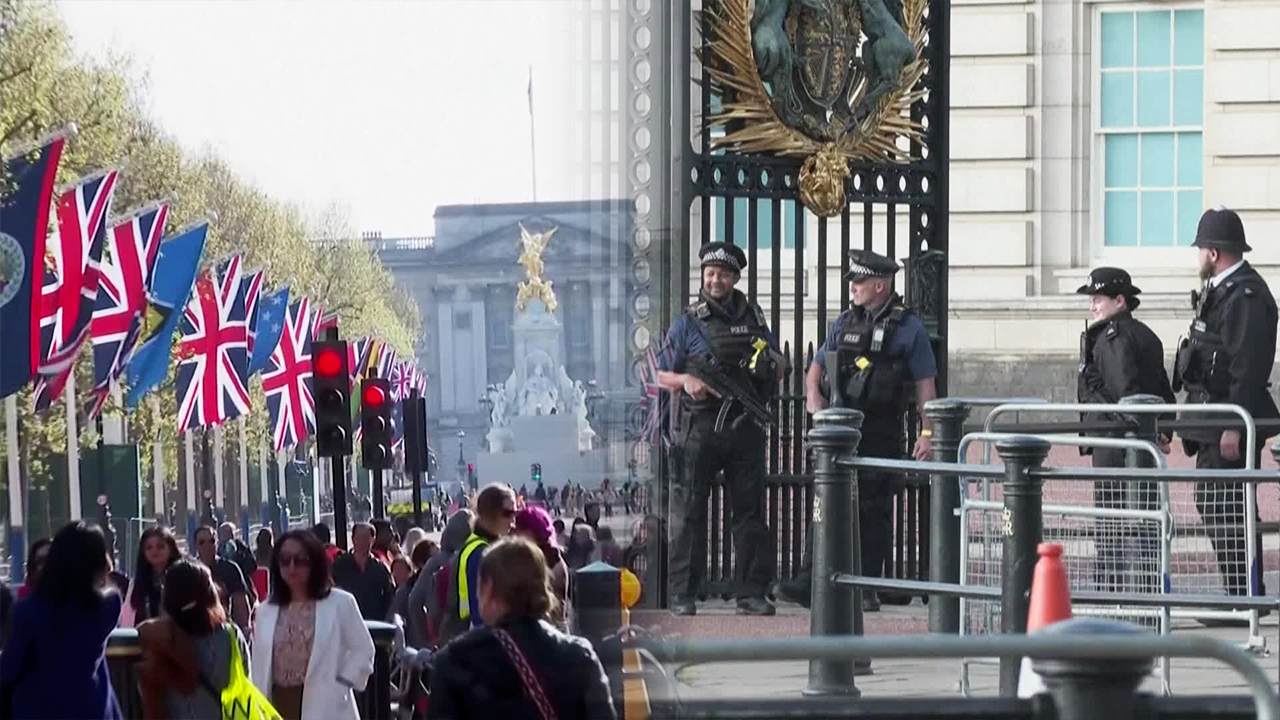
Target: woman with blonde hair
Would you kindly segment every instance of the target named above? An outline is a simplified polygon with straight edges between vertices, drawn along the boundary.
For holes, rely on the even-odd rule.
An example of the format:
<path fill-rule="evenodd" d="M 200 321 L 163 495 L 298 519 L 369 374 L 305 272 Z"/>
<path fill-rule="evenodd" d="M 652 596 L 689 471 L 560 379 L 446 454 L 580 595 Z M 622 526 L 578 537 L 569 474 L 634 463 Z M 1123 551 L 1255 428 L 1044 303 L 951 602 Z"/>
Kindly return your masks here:
<path fill-rule="evenodd" d="M 450 642 L 437 656 L 432 680 L 430 718 L 496 718 L 540 720 L 608 720 L 616 718 L 607 677 L 589 641 L 560 632 L 547 620 L 558 603 L 551 587 L 551 580 L 541 549 L 527 538 L 512 535 L 489 546 L 479 568 L 479 608 L 485 625 L 467 631 Z"/>

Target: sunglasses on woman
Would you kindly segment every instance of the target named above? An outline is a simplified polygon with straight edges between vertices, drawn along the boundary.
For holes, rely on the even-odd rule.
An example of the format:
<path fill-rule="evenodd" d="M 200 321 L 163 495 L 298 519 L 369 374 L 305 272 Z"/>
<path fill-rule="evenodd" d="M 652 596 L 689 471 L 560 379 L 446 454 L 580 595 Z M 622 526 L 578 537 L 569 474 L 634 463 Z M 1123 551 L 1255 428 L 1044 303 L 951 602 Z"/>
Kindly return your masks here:
<path fill-rule="evenodd" d="M 310 567 L 310 560 L 308 556 L 304 555 L 296 555 L 282 554 L 279 558 L 279 563 L 281 568 L 286 568 L 291 566 L 295 566 L 301 568 L 306 568 Z"/>

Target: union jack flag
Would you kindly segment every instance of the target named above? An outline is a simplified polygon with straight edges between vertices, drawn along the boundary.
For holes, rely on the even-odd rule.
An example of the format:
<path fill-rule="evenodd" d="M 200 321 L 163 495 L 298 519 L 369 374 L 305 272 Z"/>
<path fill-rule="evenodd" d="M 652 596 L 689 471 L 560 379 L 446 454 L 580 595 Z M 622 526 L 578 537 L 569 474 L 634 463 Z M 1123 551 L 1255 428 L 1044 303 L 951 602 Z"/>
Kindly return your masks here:
<path fill-rule="evenodd" d="M 216 425 L 249 412 L 249 397 L 247 387 L 247 318 L 245 312 L 245 290 L 239 256 L 234 256 L 219 267 L 216 276 L 207 269 L 200 274 L 195 285 L 195 293 L 185 308 L 180 327 L 181 334 L 180 359 L 177 376 L 178 426 L 180 432 L 197 427 Z"/>
<path fill-rule="evenodd" d="M 273 430 L 274 445 L 277 452 L 288 446 L 295 446 L 307 438 L 315 429 L 315 407 L 312 389 L 312 319 L 309 301 L 304 297 L 289 308 L 280 340 L 262 376 L 262 380 Z"/>
<path fill-rule="evenodd" d="M 369 355 L 372 349 L 374 341 L 366 337 L 348 343 L 348 365 L 353 388 L 361 376 L 369 359 Z"/>
<path fill-rule="evenodd" d="M 247 352 L 250 359 L 253 354 L 256 337 L 258 320 L 258 302 L 263 283 L 264 271 L 259 270 L 245 274 L 243 281 L 245 288 L 245 303 L 248 328 Z"/>
<path fill-rule="evenodd" d="M 50 239 L 40 302 L 41 352 L 34 397 L 35 409 L 44 411 L 64 389 L 76 357 L 87 338 L 101 274 L 101 257 L 106 235 L 106 219 L 119 171 L 110 171 L 84 179 L 60 197 L 57 208 L 58 223 L 57 240 Z"/>
<path fill-rule="evenodd" d="M 111 253 L 102 263 L 102 272 L 90 326 L 94 363 L 94 386 L 89 407 L 89 417 L 97 417 L 109 395 L 110 384 L 118 378 L 131 358 L 141 332 L 143 315 L 146 308 L 146 292 L 158 252 L 169 208 L 168 204 L 162 203 L 136 212 L 111 227 Z"/>
<path fill-rule="evenodd" d="M 678 411 L 678 395 L 665 397 L 662 389 L 658 383 L 659 364 L 653 344 L 646 351 L 645 362 L 639 369 L 645 393 L 644 403 L 646 410 L 646 418 L 641 431 L 643 438 L 655 445 L 661 442 L 663 446 L 669 448 L 672 442 L 667 427 L 670 427 L 663 422 L 662 411 L 668 404 L 673 417 Z"/>
<path fill-rule="evenodd" d="M 392 370 L 397 364 L 397 354 L 390 346 L 385 343 L 381 343 L 381 352 L 378 357 L 377 366 L 378 378 L 390 378 Z"/>
<path fill-rule="evenodd" d="M 414 366 L 410 360 L 395 363 L 389 375 L 392 397 L 396 401 L 401 401 L 409 398 L 413 387 Z"/>
<path fill-rule="evenodd" d="M 337 328 L 339 317 L 336 312 L 328 313 L 324 312 L 317 306 L 315 314 L 315 330 L 314 337 L 323 338 L 326 331 L 330 328 Z"/>

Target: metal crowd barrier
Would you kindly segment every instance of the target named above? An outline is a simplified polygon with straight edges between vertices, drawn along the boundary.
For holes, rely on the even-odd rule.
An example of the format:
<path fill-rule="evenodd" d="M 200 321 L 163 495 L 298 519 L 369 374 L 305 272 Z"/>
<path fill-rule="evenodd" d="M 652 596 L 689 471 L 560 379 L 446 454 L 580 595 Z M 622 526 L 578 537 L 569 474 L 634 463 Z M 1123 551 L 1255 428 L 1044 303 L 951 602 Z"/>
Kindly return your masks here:
<path fill-rule="evenodd" d="M 1063 556 L 1073 591 L 1088 590 L 1094 583 L 1091 579 L 1096 568 L 1100 535 L 1123 536 L 1129 529 L 1124 524 L 1145 522 L 1157 526 L 1148 536 L 1157 542 L 1155 568 L 1141 568 L 1148 577 L 1146 584 L 1167 592 L 1170 567 L 1171 518 L 1168 509 L 1166 484 L 1161 484 L 1161 508 L 1154 510 L 1117 509 L 1056 504 L 1044 504 L 1045 540 L 1060 543 L 1067 549 Z M 969 495 L 966 476 L 960 476 L 960 585 L 986 587 L 982 580 L 992 578 L 999 584 L 999 543 L 986 542 L 1003 508 L 1002 502 L 990 499 L 990 479 L 981 479 L 980 500 Z M 1078 607 L 1076 614 L 1129 619 L 1142 625 L 1153 620 L 1160 635 L 1167 635 L 1171 630 L 1171 608 L 1147 605 L 1142 609 L 1120 610 L 1126 606 L 1109 598 L 1093 606 Z M 998 631 L 998 598 L 959 596 L 959 635 L 980 634 Z M 1050 445 L 1120 449 L 1144 453 L 1151 456 L 1157 469 L 1166 467 L 1165 457 L 1154 442 L 1132 438 L 1106 438 L 1071 435 L 1042 436 Z M 967 465 L 967 451 L 972 442 L 983 442 L 988 450 L 994 442 L 1015 436 L 1007 433 L 967 433 L 960 443 L 957 454 L 961 466 Z M 1082 558 L 1075 551 L 1075 535 L 1094 542 L 1094 568 L 1086 568 Z M 960 688 L 967 696 L 970 691 L 969 667 L 971 663 L 988 664 L 990 660 L 964 658 L 961 663 Z M 1162 658 L 1157 668 L 1165 695 L 1171 692 L 1169 662 Z M 979 526 L 976 543 L 979 557 L 975 560 L 973 515 Z M 1138 555 L 1149 555 L 1152 548 L 1136 548 Z M 1046 519 L 1051 515 L 1061 519 L 1051 527 Z"/>
<path fill-rule="evenodd" d="M 652 697 L 652 719 L 685 718 L 843 717 L 864 718 L 1032 718 L 1047 720 L 1130 720 L 1134 718 L 1247 717 L 1262 720 L 1280 720 L 1280 702 L 1263 671 L 1246 651 L 1223 641 L 1200 637 L 1177 637 L 1127 633 L 1105 634 L 1106 642 L 1099 642 L 1100 621 L 1069 621 L 1058 634 L 951 637 L 933 635 L 910 637 L 817 637 L 801 638 L 668 640 L 633 643 L 664 663 L 693 663 L 809 660 L 812 667 L 841 667 L 851 670 L 857 658 L 956 658 L 968 656 L 996 656 L 1016 662 L 1022 657 L 1033 657 L 1035 669 L 1044 677 L 1049 694 L 1030 699 L 862 699 L 850 673 L 842 684 L 808 688 L 804 698 L 685 702 L 676 697 Z M 1250 698 L 1155 698 L 1137 691 L 1154 657 L 1214 658 L 1233 668 L 1249 684 Z M 1119 630 L 1126 624 L 1106 622 Z"/>
<path fill-rule="evenodd" d="M 107 644 L 106 653 L 109 674 L 121 708 L 123 717 L 127 720 L 140 720 L 143 716 L 137 681 L 136 665 L 142 659 L 136 630 L 131 628 L 118 628 L 112 632 Z M 366 621 L 366 626 L 374 642 L 376 650 L 373 675 L 369 678 L 365 691 L 356 695 L 361 720 L 392 720 L 390 685 L 390 661 L 395 632 L 394 626 L 381 622 Z M 319 647 L 312 651 L 323 651 Z"/>
<path fill-rule="evenodd" d="M 1012 412 L 1031 411 L 1049 413 L 1068 413 L 1111 412 L 1140 416 L 1157 416 L 1163 414 L 1216 414 L 1230 413 L 1239 417 L 1243 423 L 1245 432 L 1242 454 L 1246 470 L 1254 469 L 1259 446 L 1257 424 L 1249 413 L 1240 406 L 1232 404 L 1164 404 L 1156 396 L 1136 396 L 1111 405 L 1071 403 L 1040 404 L 1034 403 L 1007 403 L 996 407 L 986 416 L 984 430 L 990 432 L 999 416 Z M 1261 572 L 1259 551 L 1253 540 L 1257 533 L 1257 514 L 1256 485 L 1250 483 L 1245 489 L 1244 527 L 1245 555 L 1243 562 L 1249 596 L 1256 594 Z M 1258 615 L 1256 610 L 1243 612 L 1223 611 L 1187 611 L 1176 615 L 1198 619 L 1247 619 L 1249 623 L 1248 643 L 1252 646 L 1265 647 L 1258 629 Z M 1174 513 L 1167 486 L 1161 484 L 1163 501 L 1170 510 L 1175 522 L 1185 519 L 1182 513 Z M 1170 576 L 1171 582 L 1181 575 L 1212 575 L 1212 573 L 1196 572 L 1179 573 L 1175 568 Z M 1212 580 L 1200 582 L 1201 587 L 1212 584 Z M 1153 424 L 1149 431 L 1154 435 L 1155 429 Z M 1177 421 L 1165 425 L 1178 426 Z M 1211 546 L 1209 554 L 1215 554 Z"/>

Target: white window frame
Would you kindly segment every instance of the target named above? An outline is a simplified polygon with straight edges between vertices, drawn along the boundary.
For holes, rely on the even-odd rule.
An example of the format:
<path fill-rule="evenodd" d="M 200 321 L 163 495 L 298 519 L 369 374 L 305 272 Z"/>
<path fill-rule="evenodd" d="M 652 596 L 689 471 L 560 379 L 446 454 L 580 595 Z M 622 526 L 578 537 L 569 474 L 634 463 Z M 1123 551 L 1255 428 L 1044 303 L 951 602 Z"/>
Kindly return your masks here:
<path fill-rule="evenodd" d="M 1110 246 L 1105 244 L 1105 217 L 1104 198 L 1105 176 L 1105 137 L 1109 134 L 1136 134 L 1164 132 L 1175 134 L 1175 183 L 1178 162 L 1176 134 L 1182 132 L 1199 132 L 1201 137 L 1202 206 L 1206 202 L 1204 195 L 1204 175 L 1207 157 L 1204 139 L 1204 118 L 1209 104 L 1203 100 L 1202 117 L 1200 125 L 1171 125 L 1167 128 L 1144 129 L 1140 127 L 1121 129 L 1103 128 L 1101 122 L 1101 40 L 1102 14 L 1110 12 L 1127 12 L 1197 10 L 1207 13 L 1203 2 L 1135 3 L 1119 2 L 1094 2 L 1089 15 L 1091 24 L 1090 73 L 1090 216 L 1091 254 L 1096 263 L 1124 267 L 1187 267 L 1195 248 L 1181 246 L 1144 247 Z M 1202 94 L 1207 70 L 1207 48 L 1198 67 L 1202 72 Z M 1171 76 L 1170 120 L 1174 111 L 1172 94 L 1174 89 Z M 1170 71 L 1196 68 L 1171 64 Z M 1176 24 L 1171 16 L 1171 34 L 1176 33 Z M 1135 77 L 1135 124 L 1137 110 Z M 1141 232 L 1141 215 L 1139 211 L 1139 236 Z M 1171 37 L 1170 53 L 1175 51 Z"/>

